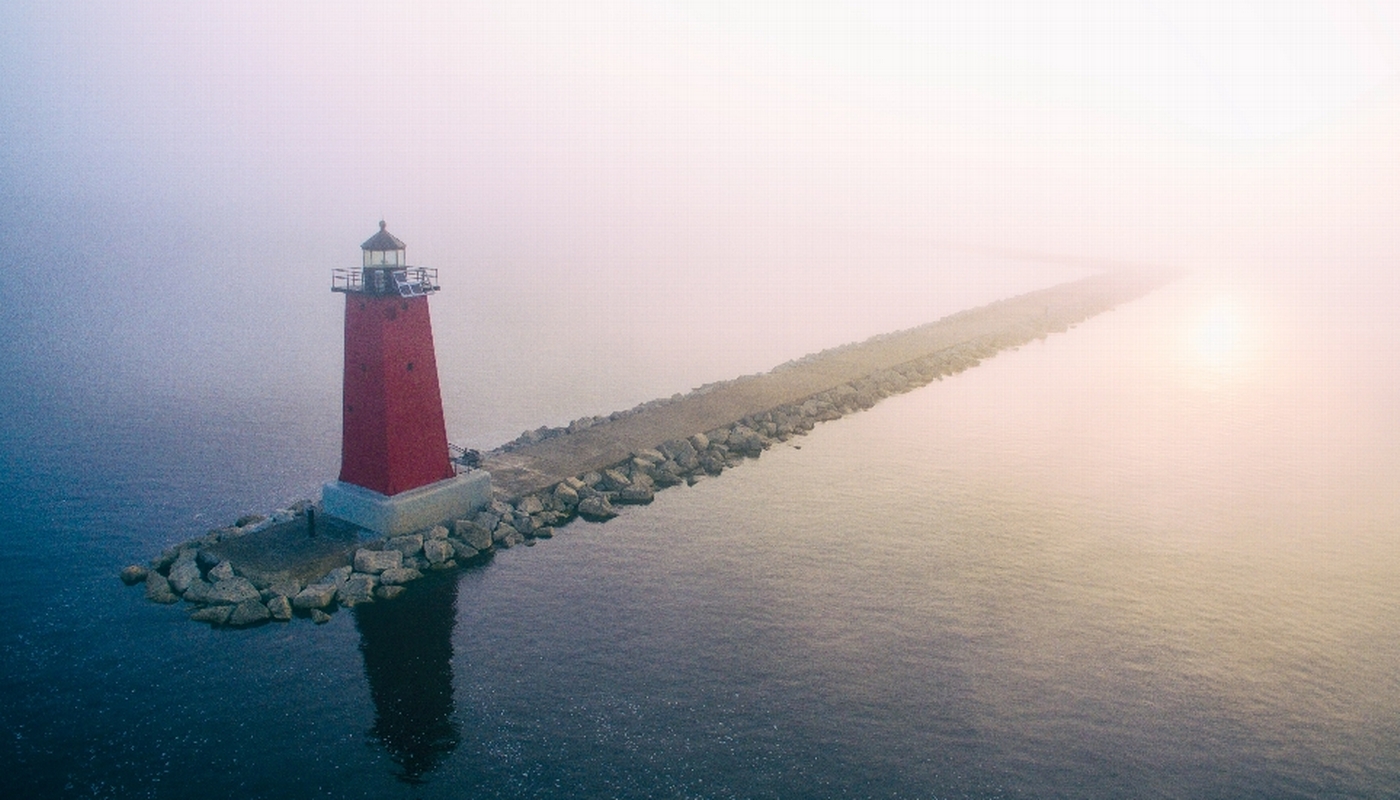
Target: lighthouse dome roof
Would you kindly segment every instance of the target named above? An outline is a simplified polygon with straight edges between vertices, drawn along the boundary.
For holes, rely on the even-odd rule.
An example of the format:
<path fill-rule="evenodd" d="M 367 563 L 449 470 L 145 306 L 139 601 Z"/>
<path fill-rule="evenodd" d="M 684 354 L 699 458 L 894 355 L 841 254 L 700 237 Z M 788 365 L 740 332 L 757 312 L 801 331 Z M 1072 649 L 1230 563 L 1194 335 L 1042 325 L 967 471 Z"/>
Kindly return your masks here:
<path fill-rule="evenodd" d="M 363 251 L 387 251 L 405 249 L 405 243 L 386 231 L 386 222 L 381 220 L 379 224 L 380 230 L 361 245 Z"/>

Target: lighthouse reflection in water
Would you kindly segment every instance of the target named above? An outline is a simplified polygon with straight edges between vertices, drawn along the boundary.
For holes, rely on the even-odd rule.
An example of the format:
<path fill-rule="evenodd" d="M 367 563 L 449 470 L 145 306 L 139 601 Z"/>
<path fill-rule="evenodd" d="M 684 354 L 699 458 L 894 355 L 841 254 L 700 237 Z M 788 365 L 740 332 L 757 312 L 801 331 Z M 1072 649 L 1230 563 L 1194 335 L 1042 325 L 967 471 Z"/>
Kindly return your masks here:
<path fill-rule="evenodd" d="M 452 661 L 452 634 L 456 620 L 457 582 L 454 577 L 424 579 L 394 602 L 357 605 L 353 612 L 361 638 L 360 646 L 376 717 L 371 731 L 402 770 L 396 776 L 407 783 L 421 783 L 426 775 L 455 750 L 460 741 L 460 731 L 452 719 L 454 708 Z"/>

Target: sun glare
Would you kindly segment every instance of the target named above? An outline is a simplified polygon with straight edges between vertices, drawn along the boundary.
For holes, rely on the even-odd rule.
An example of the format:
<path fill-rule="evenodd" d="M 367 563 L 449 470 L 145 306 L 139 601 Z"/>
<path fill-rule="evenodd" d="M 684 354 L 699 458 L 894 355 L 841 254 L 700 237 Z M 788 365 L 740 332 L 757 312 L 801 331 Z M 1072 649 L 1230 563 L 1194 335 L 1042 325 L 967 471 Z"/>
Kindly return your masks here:
<path fill-rule="evenodd" d="M 1222 369 L 1234 366 L 1238 360 L 1243 332 L 1242 314 L 1237 305 L 1228 297 L 1215 297 L 1207 306 L 1197 320 L 1192 331 L 1192 348 L 1198 360 L 1208 368 Z"/>

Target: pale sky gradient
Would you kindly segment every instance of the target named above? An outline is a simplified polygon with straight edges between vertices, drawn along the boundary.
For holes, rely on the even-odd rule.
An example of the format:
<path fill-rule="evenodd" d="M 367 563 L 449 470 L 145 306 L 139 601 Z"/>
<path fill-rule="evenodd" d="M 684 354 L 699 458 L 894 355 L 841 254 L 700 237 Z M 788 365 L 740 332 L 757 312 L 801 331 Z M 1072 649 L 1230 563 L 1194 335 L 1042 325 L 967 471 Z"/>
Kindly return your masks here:
<path fill-rule="evenodd" d="M 717 292 L 746 281 L 770 287 L 773 304 L 802 285 L 833 287 L 816 305 L 864 290 L 841 276 L 867 273 L 871 301 L 908 294 L 905 284 L 946 243 L 1165 263 L 1199 269 L 1335 269 L 1340 261 L 1390 273 L 1400 209 L 1400 12 L 1392 2 L 1094 2 L 332 2 L 9 2 L 0 7 L 0 181 L 12 264 L 68 248 L 93 295 L 57 298 L 72 313 L 108 320 L 116 297 L 145 322 L 127 350 L 181 340 L 258 354 L 289 308 L 310 308 L 334 334 L 334 307 L 321 301 L 329 268 L 351 264 L 380 217 L 409 242 L 411 262 L 472 270 L 471 291 L 492 296 L 501 314 L 565 289 L 604 315 Z M 268 299 L 226 279 L 240 271 L 277 284 L 283 299 Z M 147 276 L 129 265 L 164 260 L 178 265 Z M 875 332 L 833 327 L 831 337 Z M 121 295 L 126 284 L 162 289 Z"/>

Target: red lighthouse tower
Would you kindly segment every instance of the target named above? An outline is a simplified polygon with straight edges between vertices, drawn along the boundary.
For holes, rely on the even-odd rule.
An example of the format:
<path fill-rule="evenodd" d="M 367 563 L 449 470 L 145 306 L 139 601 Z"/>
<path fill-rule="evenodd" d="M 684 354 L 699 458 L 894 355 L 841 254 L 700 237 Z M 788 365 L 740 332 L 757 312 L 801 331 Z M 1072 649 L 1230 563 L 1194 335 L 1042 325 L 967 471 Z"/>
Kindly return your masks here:
<path fill-rule="evenodd" d="M 449 454 L 427 297 L 439 290 L 436 269 L 407 265 L 405 244 L 388 232 L 383 221 L 378 232 L 362 244 L 361 268 L 333 270 L 332 291 L 345 294 L 342 464 L 338 482 L 327 484 L 323 492 L 324 512 L 390 536 L 429 526 L 484 505 L 489 493 L 489 476 L 481 471 L 456 476 Z"/>

